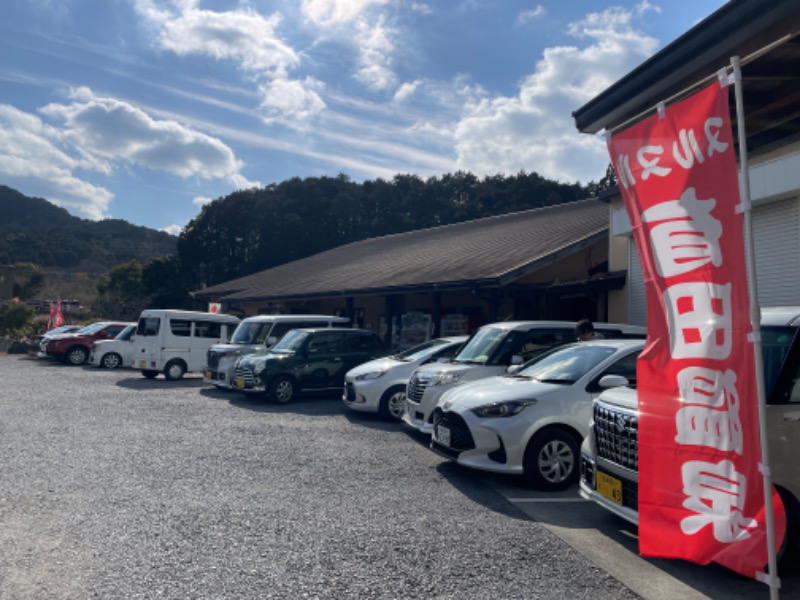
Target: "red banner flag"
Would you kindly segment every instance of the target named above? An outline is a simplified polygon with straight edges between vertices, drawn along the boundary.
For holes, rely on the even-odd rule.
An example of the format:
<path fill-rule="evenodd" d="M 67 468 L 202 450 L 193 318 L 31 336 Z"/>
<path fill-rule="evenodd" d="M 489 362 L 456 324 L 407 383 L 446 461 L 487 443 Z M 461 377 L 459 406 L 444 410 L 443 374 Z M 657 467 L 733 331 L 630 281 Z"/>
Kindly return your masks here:
<path fill-rule="evenodd" d="M 60 327 L 63 323 L 63 317 L 60 297 L 58 297 L 54 312 L 52 310 L 52 328 Z"/>
<path fill-rule="evenodd" d="M 639 541 L 641 555 L 684 559 L 703 564 L 714 561 L 752 578 L 765 569 L 768 559 L 758 420 L 758 404 L 743 235 L 736 161 L 729 114 L 728 89 L 716 83 L 610 138 L 609 150 L 633 231 L 644 274 L 648 312 L 648 340 L 637 365 L 639 413 Z M 776 541 L 783 538 L 785 517 L 780 499 L 773 489 Z"/>

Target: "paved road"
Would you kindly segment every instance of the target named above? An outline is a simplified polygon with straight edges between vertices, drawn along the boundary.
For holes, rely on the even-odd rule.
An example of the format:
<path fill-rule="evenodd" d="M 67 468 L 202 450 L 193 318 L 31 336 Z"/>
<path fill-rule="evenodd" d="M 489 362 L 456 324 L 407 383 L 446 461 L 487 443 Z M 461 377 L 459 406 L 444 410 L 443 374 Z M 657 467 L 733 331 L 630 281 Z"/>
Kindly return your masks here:
<path fill-rule="evenodd" d="M 204 388 L 197 377 L 178 382 L 148 381 L 135 372 L 69 367 L 35 359 L 2 357 L 0 365 L 0 599 L 81 598 L 467 598 L 471 599 L 556 598 L 626 599 L 638 596 L 552 532 L 551 526 L 533 520 L 482 480 L 431 453 L 423 442 L 399 427 L 347 411 L 338 399 L 317 398 L 282 406 Z"/>

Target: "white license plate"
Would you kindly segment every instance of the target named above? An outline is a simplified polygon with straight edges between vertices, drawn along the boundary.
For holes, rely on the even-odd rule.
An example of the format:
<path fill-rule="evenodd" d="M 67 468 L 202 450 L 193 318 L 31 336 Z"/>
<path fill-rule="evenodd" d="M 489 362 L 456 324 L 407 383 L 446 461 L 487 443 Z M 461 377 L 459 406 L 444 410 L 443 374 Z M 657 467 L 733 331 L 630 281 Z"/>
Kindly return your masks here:
<path fill-rule="evenodd" d="M 437 425 L 435 429 L 435 434 L 436 442 L 444 446 L 449 447 L 451 442 L 451 433 L 449 428 L 439 425 Z"/>

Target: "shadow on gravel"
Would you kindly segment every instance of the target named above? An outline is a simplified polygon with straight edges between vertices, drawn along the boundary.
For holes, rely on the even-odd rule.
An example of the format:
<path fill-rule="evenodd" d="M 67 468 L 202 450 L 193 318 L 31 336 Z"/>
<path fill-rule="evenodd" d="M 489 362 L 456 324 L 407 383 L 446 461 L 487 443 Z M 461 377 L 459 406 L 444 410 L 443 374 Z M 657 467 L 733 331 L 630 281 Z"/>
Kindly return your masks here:
<path fill-rule="evenodd" d="M 355 425 L 374 430 L 393 432 L 404 432 L 405 428 L 401 422 L 397 421 L 391 421 L 381 418 L 378 414 L 361 412 L 346 409 L 344 415 L 346 419 Z"/>
<path fill-rule="evenodd" d="M 472 470 L 461 466 L 454 462 L 446 461 L 437 466 L 437 472 L 456 489 L 473 501 L 493 511 L 518 520 L 531 521 L 535 520 L 517 507 L 484 481 L 481 477 Z"/>
<path fill-rule="evenodd" d="M 232 406 L 260 413 L 287 413 L 299 415 L 322 416 L 341 415 L 345 408 L 339 398 L 306 396 L 297 399 L 287 404 L 277 403 L 262 395 L 251 395 L 234 392 L 232 396 L 225 393 L 224 397 Z M 215 393 L 213 397 L 218 397 Z"/>
<path fill-rule="evenodd" d="M 119 380 L 116 385 L 123 388 L 134 390 L 174 389 L 177 388 L 200 388 L 204 386 L 202 378 L 185 378 L 175 381 L 169 381 L 161 378 L 149 379 L 139 376 Z"/>

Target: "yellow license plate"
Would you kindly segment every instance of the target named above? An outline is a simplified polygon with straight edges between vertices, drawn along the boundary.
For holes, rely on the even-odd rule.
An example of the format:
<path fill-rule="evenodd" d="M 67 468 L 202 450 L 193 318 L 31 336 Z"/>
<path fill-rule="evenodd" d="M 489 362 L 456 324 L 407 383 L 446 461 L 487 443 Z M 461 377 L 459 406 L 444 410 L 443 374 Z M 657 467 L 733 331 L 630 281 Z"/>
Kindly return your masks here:
<path fill-rule="evenodd" d="M 206 370 L 204 374 L 205 378 L 207 379 L 211 379 L 212 375 L 211 371 L 210 370 Z"/>
<path fill-rule="evenodd" d="M 622 505 L 622 483 L 619 479 L 598 471 L 596 474 L 596 489 L 599 494 L 617 504 Z"/>
<path fill-rule="evenodd" d="M 235 387 L 239 388 L 240 389 L 244 389 L 246 386 L 244 378 L 240 377 L 236 377 L 234 383 Z"/>
<path fill-rule="evenodd" d="M 142 361 L 144 360 L 140 361 L 139 362 L 140 368 L 142 369 L 146 368 L 146 361 Z"/>

